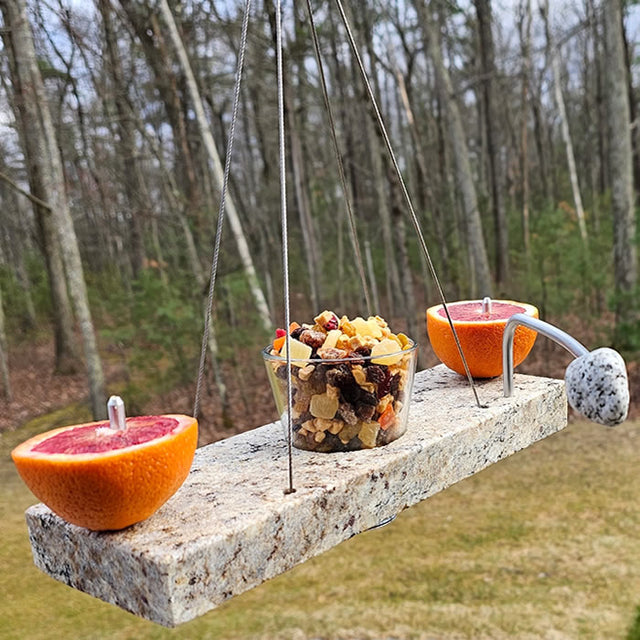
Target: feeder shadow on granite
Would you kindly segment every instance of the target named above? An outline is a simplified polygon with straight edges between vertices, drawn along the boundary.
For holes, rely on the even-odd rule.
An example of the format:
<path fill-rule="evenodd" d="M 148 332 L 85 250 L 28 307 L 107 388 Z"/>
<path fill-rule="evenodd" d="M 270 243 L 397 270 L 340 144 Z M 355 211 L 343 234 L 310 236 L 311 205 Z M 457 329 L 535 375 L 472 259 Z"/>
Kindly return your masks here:
<path fill-rule="evenodd" d="M 55 579 L 160 624 L 171 627 L 200 616 L 230 598 L 261 583 L 367 529 L 497 461 L 567 426 L 567 408 L 563 381 L 516 375 L 514 398 L 503 398 L 501 379 L 479 382 L 478 390 L 489 409 L 477 408 L 466 380 L 442 366 L 416 373 L 407 434 L 385 447 L 357 452 L 322 454 L 293 450 L 295 493 L 287 495 L 287 449 L 279 423 L 273 423 L 199 449 L 187 481 L 175 496 L 148 520 L 123 531 L 96 533 L 65 523 L 42 504 L 29 508 L 26 515 L 35 565 Z"/>

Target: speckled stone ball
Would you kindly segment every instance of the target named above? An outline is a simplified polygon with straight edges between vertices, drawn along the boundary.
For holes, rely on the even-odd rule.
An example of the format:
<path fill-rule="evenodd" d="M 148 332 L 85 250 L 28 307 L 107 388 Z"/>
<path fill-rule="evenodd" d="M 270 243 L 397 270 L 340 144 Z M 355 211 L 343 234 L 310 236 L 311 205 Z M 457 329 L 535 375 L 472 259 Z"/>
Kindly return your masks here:
<path fill-rule="evenodd" d="M 572 408 L 589 420 L 608 426 L 616 426 L 626 419 L 629 406 L 629 387 L 625 363 L 622 357 L 617 351 L 606 347 L 597 349 L 572 361 L 566 370 L 565 377 L 566 390 L 568 401 Z"/>

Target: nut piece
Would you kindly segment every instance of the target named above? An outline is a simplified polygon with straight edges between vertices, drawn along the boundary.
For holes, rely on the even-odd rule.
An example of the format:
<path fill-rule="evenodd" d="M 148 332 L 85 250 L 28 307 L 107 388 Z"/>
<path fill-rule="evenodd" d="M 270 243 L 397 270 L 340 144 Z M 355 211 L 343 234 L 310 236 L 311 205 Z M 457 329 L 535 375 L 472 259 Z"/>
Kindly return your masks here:
<path fill-rule="evenodd" d="M 315 369 L 315 365 L 309 364 L 299 370 L 298 377 L 303 381 L 307 381 Z"/>

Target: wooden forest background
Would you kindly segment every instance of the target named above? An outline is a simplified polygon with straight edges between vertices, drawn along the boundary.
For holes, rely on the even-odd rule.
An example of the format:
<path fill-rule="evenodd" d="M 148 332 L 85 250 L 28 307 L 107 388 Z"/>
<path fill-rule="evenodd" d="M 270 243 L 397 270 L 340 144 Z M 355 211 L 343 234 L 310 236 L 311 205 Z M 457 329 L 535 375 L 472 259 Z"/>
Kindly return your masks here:
<path fill-rule="evenodd" d="M 5 400 L 12 398 L 9 370 L 29 357 L 29 346 L 43 340 L 55 343 L 55 371 L 62 376 L 83 373 L 93 415 L 104 416 L 106 393 L 120 392 L 132 410 L 145 410 L 148 399 L 181 387 L 187 413 L 196 377 L 242 22 L 245 2 L 238 0 L 0 0 L 0 369 Z M 614 344 L 632 355 L 639 348 L 635 203 L 640 184 L 639 76 L 636 48 L 640 25 L 636 3 L 613 0 L 350 0 L 344 4 L 448 300 L 494 295 L 536 303 L 543 317 L 567 327 L 579 321 L 592 330 L 583 340 Z M 269 0 L 253 0 L 250 23 L 207 370 L 210 420 L 233 421 L 235 401 L 248 410 L 256 387 L 268 392 L 259 351 L 283 322 L 275 46 L 275 7 Z M 352 316 L 366 314 L 312 41 L 306 2 L 283 2 L 286 127 L 292 318 L 306 322 L 326 307 Z M 423 310 L 438 300 L 333 0 L 311 1 L 344 166 L 368 280 L 377 312 L 421 342 L 423 363 L 430 362 Z"/>

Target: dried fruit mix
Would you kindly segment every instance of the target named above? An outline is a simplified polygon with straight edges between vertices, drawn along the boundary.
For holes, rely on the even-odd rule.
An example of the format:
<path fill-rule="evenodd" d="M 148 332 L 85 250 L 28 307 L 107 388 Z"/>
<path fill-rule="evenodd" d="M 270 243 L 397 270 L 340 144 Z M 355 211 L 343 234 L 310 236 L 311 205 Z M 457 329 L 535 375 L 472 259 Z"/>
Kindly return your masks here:
<path fill-rule="evenodd" d="M 314 324 L 291 324 L 289 344 L 291 361 L 293 402 L 292 407 L 293 443 L 297 448 L 325 452 L 354 450 L 384 445 L 400 437 L 406 428 L 406 414 L 415 365 L 415 345 L 406 335 L 392 333 L 386 321 L 379 316 L 349 320 L 347 316 L 339 317 L 331 311 L 325 311 L 314 319 Z M 267 368 L 280 414 L 286 413 L 287 376 L 285 331 L 279 329 L 271 346 L 265 351 L 273 358 L 267 359 Z"/>

